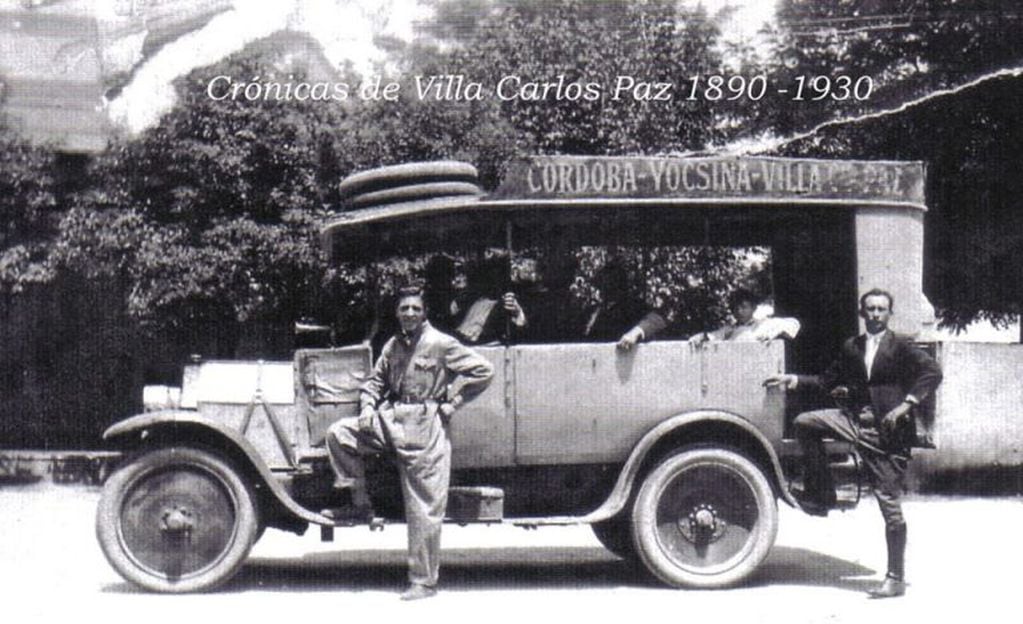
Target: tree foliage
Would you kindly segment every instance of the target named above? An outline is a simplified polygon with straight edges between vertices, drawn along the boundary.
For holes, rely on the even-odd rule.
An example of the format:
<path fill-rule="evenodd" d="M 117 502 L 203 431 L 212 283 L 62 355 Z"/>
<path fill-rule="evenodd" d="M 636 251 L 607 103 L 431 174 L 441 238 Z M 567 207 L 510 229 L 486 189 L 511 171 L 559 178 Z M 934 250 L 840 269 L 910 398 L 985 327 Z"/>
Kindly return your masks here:
<path fill-rule="evenodd" d="M 401 162 L 446 158 L 475 162 L 491 188 L 511 157 L 533 153 L 620 154 L 683 152 L 766 130 L 781 134 L 809 127 L 825 119 L 891 106 L 937 88 L 951 86 L 1019 58 L 1023 41 L 1013 35 L 1021 12 L 1008 0 L 985 0 L 965 6 L 951 0 L 783 0 L 771 51 L 757 66 L 747 53 L 738 71 L 770 73 L 772 85 L 791 81 L 796 75 L 869 75 L 876 85 L 870 102 L 826 101 L 798 105 L 776 97 L 742 105 L 674 97 L 668 102 L 610 98 L 618 76 L 683 85 L 688 76 L 720 73 L 724 68 L 717 27 L 704 10 L 669 0 L 599 3 L 576 0 L 439 0 L 433 42 L 398 48 L 394 56 L 404 82 L 400 101 L 314 102 L 207 98 L 206 82 L 215 75 L 303 80 L 301 71 L 265 51 L 243 53 L 184 77 L 178 85 L 180 104 L 155 127 L 137 137 L 118 141 L 92 162 L 86 186 L 73 195 L 57 227 L 52 154 L 4 137 L 0 205 L 4 218 L 0 278 L 6 286 L 52 278 L 54 270 L 117 281 L 133 318 L 164 327 L 259 320 L 283 324 L 306 313 L 320 315 L 359 294 L 351 279 L 323 265 L 315 235 L 327 212 L 339 209 L 337 183 L 351 171 Z M 1006 183 L 1020 156 L 1006 147 L 1016 134 L 1009 108 L 964 93 L 956 106 L 923 105 L 893 117 L 832 131 L 787 146 L 784 153 L 829 157 L 910 158 L 931 162 L 930 290 L 949 321 L 959 325 L 980 314 L 1000 320 L 1018 311 L 1023 287 L 1008 276 L 1019 245 L 1012 231 L 1015 186 Z M 501 76 L 517 76 L 521 82 L 600 84 L 599 98 L 497 99 L 492 91 L 479 102 L 415 98 L 413 75 L 461 75 L 492 88 Z M 649 292 L 716 310 L 723 305 L 726 282 L 741 259 L 726 255 L 698 258 L 724 276 L 713 297 L 679 292 L 695 259 L 648 258 L 672 270 Z M 990 277 L 959 287 L 970 270 Z M 997 97 L 1016 97 L 1009 87 Z"/>
<path fill-rule="evenodd" d="M 877 95 L 860 104 L 829 102 L 822 111 L 778 111 L 770 122 L 778 132 L 804 128 L 836 115 L 889 111 L 857 122 L 833 126 L 784 147 L 783 154 L 814 157 L 921 160 L 927 164 L 929 209 L 925 285 L 945 325 L 960 329 L 981 318 L 1005 325 L 1023 311 L 1023 222 L 1019 215 L 1020 182 L 1015 172 L 1023 167 L 1019 115 L 1023 107 L 1021 78 L 1008 76 L 982 81 L 960 91 L 956 88 L 998 70 L 1023 66 L 1023 40 L 1017 36 L 1023 12 L 1015 1 L 991 0 L 963 3 L 952 0 L 898 0 L 890 3 L 867 0 L 785 0 L 780 6 L 781 25 L 773 58 L 789 61 L 784 73 L 843 72 L 874 77 Z"/>
<path fill-rule="evenodd" d="M 649 153 L 701 149 L 716 132 L 711 104 L 677 97 L 665 102 L 633 97 L 631 92 L 614 100 L 614 88 L 620 76 L 647 82 L 679 83 L 689 75 L 716 72 L 722 60 L 713 47 L 719 32 L 702 8 L 687 9 L 675 2 L 658 0 L 630 3 L 592 3 L 579 0 L 556 0 L 542 3 L 508 0 L 483 6 L 479 3 L 450 2 L 441 4 L 441 14 L 457 18 L 458 28 L 445 28 L 436 33 L 448 46 L 448 52 L 429 57 L 419 68 L 440 73 L 461 73 L 494 89 L 499 78 L 514 77 L 505 93 L 528 95 L 500 101 L 501 115 L 542 153 L 600 154 Z M 597 98 L 571 97 L 567 84 L 598 84 L 601 95 Z M 530 99 L 528 83 L 553 85 L 541 99 Z"/>
<path fill-rule="evenodd" d="M 198 326 L 222 325 L 228 335 L 240 324 L 261 321 L 285 325 L 302 316 L 329 316 L 339 300 L 358 295 L 345 280 L 327 270 L 316 236 L 328 213 L 339 208 L 338 182 L 353 170 L 406 161 L 453 157 L 488 164 L 491 174 L 514 153 L 516 138 L 487 103 L 459 106 L 411 100 L 396 102 L 357 102 L 349 106 L 313 101 L 258 99 L 207 98 L 206 85 L 213 76 L 260 77 L 261 82 L 305 80 L 299 69 L 282 64 L 272 53 L 244 53 L 190 74 L 178 83 L 180 104 L 155 127 L 134 138 L 117 142 L 94 160 L 88 172 L 90 183 L 74 196 L 49 257 L 50 265 L 92 279 L 114 279 L 123 284 L 128 312 L 140 322 L 161 329 L 192 331 Z"/>
<path fill-rule="evenodd" d="M 671 324 L 670 334 L 686 336 L 716 328 L 726 322 L 730 313 L 726 298 L 738 287 L 752 287 L 761 297 L 770 295 L 768 282 L 755 283 L 758 266 L 754 259 L 758 257 L 768 258 L 764 249 L 717 246 L 622 246 L 584 248 L 577 254 L 580 262 L 580 275 L 572 289 L 587 307 L 594 304 L 595 277 L 600 268 L 613 258 L 625 266 L 630 276 L 629 282 L 634 294 L 651 309 L 659 311 Z"/>
<path fill-rule="evenodd" d="M 178 85 L 182 102 L 157 125 L 137 138 L 118 142 L 96 158 L 89 171 L 90 185 L 77 194 L 63 221 L 52 259 L 57 266 L 90 278 L 116 278 L 125 285 L 128 310 L 137 319 L 160 326 L 179 327 L 208 322 L 243 322 L 255 319 L 285 320 L 295 312 L 315 305 L 323 263 L 316 246 L 316 233 L 328 207 L 336 203 L 337 185 L 343 173 L 334 140 L 338 109 L 296 101 L 212 99 L 204 91 L 209 78 L 221 74 L 285 79 L 289 70 L 262 56 L 242 54 L 214 67 L 194 71 Z"/>
<path fill-rule="evenodd" d="M 1023 165 L 1023 156 L 1017 147 L 1023 143 L 1023 128 L 1018 121 L 1018 111 L 1023 109 L 1023 80 L 1003 77 L 961 93 L 927 102 L 896 116 L 883 117 L 864 123 L 828 129 L 813 138 L 790 145 L 785 152 L 791 155 L 839 154 L 851 158 L 919 160 L 927 162 L 928 201 L 925 284 L 946 326 L 962 329 L 979 318 L 1004 326 L 1023 312 L 1023 217 L 1020 213 L 1023 182 L 1017 173 Z"/>
<path fill-rule="evenodd" d="M 452 159 L 474 163 L 479 170 L 483 183 L 490 188 L 496 185 L 504 165 L 513 158 L 533 151 L 529 139 L 512 127 L 492 100 L 454 102 L 446 101 L 421 100 L 416 97 L 403 97 L 396 101 L 375 101 L 357 102 L 349 110 L 349 115 L 336 130 L 334 139 L 341 169 L 347 172 L 400 163 L 444 159 Z M 403 93 L 409 94 L 415 87 L 407 80 L 403 85 Z"/>
<path fill-rule="evenodd" d="M 243 53 L 188 75 L 178 83 L 179 105 L 143 135 L 115 143 L 91 164 L 88 185 L 73 196 L 48 259 L 51 267 L 88 278 L 110 280 L 122 287 L 130 316 L 155 327 L 185 330 L 204 325 L 236 325 L 258 320 L 284 324 L 306 313 L 331 318 L 331 308 L 364 295 L 352 277 L 324 266 L 314 236 L 328 211 L 338 209 L 337 182 L 350 171 L 409 161 L 450 158 L 477 163 L 486 186 L 493 186 L 513 156 L 539 152 L 587 154 L 653 153 L 698 149 L 719 134 L 710 102 L 650 102 L 628 96 L 613 102 L 610 89 L 621 75 L 648 82 L 678 83 L 684 76 L 718 71 L 722 59 L 713 46 L 719 33 L 702 9 L 689 10 L 667 0 L 632 3 L 590 3 L 573 0 L 538 3 L 509 0 L 481 4 L 465 27 L 437 33 L 439 45 L 404 49 L 397 60 L 406 82 L 399 102 L 354 99 L 343 103 L 206 98 L 206 85 L 213 76 L 259 77 L 260 81 L 303 80 L 302 73 L 266 51 Z M 510 76 L 533 82 L 591 82 L 601 85 L 601 96 L 593 101 L 552 95 L 540 101 L 501 101 L 492 94 L 476 102 L 413 97 L 412 75 L 456 74 L 494 86 L 497 77 Z M 661 270 L 647 294 L 653 305 L 670 305 L 687 296 L 676 292 L 696 259 L 662 257 Z M 738 261 L 727 254 L 710 256 L 693 250 L 710 268 L 728 276 Z M 724 282 L 715 287 L 717 310 L 726 296 Z M 690 296 L 711 287 L 688 285 Z"/>
<path fill-rule="evenodd" d="M 55 154 L 47 148 L 33 146 L 20 137 L 0 120 L 0 292 L 20 291 L 26 284 L 48 281 L 52 276 L 48 267 L 47 258 L 56 223 L 57 190 Z"/>
<path fill-rule="evenodd" d="M 797 77 L 823 76 L 833 80 L 841 74 L 855 79 L 868 78 L 873 86 L 869 100 L 825 98 L 801 105 L 791 104 L 757 108 L 752 123 L 758 130 L 770 129 L 779 135 L 806 129 L 824 121 L 894 107 L 937 90 L 961 85 L 1010 64 L 1018 64 L 1023 54 L 1023 42 L 1017 34 L 1023 23 L 1023 12 L 1016 0 L 977 0 L 969 2 L 954 0 L 780 0 L 776 27 L 769 33 L 771 48 L 763 68 L 776 84 L 794 85 Z"/>

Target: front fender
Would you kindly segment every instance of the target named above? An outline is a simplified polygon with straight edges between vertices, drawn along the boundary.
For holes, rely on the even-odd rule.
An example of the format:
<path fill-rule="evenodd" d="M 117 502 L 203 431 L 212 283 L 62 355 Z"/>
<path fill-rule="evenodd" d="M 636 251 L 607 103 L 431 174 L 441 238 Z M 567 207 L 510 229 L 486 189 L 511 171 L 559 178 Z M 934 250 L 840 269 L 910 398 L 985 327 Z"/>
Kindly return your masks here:
<path fill-rule="evenodd" d="M 212 442 L 223 448 L 239 461 L 244 461 L 254 475 L 258 475 L 259 483 L 253 485 L 265 487 L 281 507 L 295 517 L 305 521 L 320 524 L 329 524 L 327 519 L 306 509 L 297 503 L 272 473 L 255 448 L 238 430 L 201 416 L 198 412 L 186 410 L 163 410 L 134 416 L 114 424 L 103 433 L 103 439 L 109 441 L 120 441 L 128 447 L 140 445 L 148 438 L 161 436 L 183 445 L 199 442 Z M 133 444 L 127 438 L 135 433 L 138 437 Z"/>
<path fill-rule="evenodd" d="M 744 418 L 733 413 L 716 410 L 698 410 L 673 416 L 661 422 L 645 434 L 635 446 L 621 471 L 610 495 L 599 508 L 588 514 L 583 519 L 587 522 L 596 522 L 612 518 L 624 509 L 629 499 L 632 488 L 645 460 L 656 444 L 670 434 L 696 424 L 719 423 L 725 425 L 737 427 L 750 436 L 763 451 L 770 462 L 776 488 L 785 502 L 794 507 L 796 503 L 786 487 L 784 474 L 777 454 L 767 438 L 757 428 Z"/>
<path fill-rule="evenodd" d="M 245 451 L 254 460 L 258 460 L 258 454 L 254 448 L 238 431 L 223 424 L 201 416 L 198 412 L 190 410 L 177 410 L 173 409 L 150 412 L 130 417 L 116 423 L 105 430 L 102 436 L 104 440 L 111 441 L 133 433 L 138 433 L 144 437 L 148 436 L 148 431 L 167 428 L 176 429 L 183 427 L 198 426 L 231 441 L 240 449 Z"/>

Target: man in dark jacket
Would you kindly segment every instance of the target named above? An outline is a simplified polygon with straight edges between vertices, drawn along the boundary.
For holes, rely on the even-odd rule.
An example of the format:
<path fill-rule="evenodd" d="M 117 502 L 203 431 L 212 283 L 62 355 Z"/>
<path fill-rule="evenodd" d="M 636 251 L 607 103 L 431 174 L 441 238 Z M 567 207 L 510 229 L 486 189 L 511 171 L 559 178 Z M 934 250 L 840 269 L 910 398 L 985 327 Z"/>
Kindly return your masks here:
<path fill-rule="evenodd" d="M 667 323 L 663 316 L 650 310 L 641 299 L 631 294 L 627 269 L 618 259 L 612 259 L 600 269 L 594 277 L 594 283 L 599 295 L 596 303 L 587 310 L 583 325 L 583 340 L 589 342 L 617 342 L 620 348 L 627 350 L 633 346 L 642 336 L 634 340 L 625 340 L 632 328 L 641 328 L 642 333 L 652 335 L 663 329 Z"/>
<path fill-rule="evenodd" d="M 836 494 L 822 439 L 825 435 L 855 443 L 871 477 L 874 493 L 885 521 L 888 562 L 886 578 L 880 587 L 870 592 L 872 598 L 900 597 L 905 591 L 904 564 L 907 530 L 900 503 L 905 487 L 905 478 L 911 447 L 915 439 L 914 409 L 935 390 L 943 377 L 939 366 L 930 356 L 887 329 L 894 302 L 891 293 L 874 288 L 861 296 L 859 313 L 865 320 L 866 334 L 846 340 L 837 358 L 822 376 L 776 375 L 765 381 L 766 385 L 780 385 L 788 389 L 807 387 L 821 389 L 846 402 L 847 408 L 818 410 L 800 414 L 794 421 L 796 435 L 803 449 L 805 490 L 794 492 L 804 510 L 814 515 L 825 515 L 836 502 Z"/>

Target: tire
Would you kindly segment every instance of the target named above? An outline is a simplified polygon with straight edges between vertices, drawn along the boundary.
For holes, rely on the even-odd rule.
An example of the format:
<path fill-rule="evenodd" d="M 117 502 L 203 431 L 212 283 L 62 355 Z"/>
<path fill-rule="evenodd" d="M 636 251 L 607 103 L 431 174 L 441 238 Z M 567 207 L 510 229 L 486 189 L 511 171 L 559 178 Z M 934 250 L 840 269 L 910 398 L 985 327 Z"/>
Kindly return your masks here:
<path fill-rule="evenodd" d="M 390 204 L 394 203 L 416 201 L 447 197 L 465 196 L 469 197 L 482 195 L 482 190 L 474 184 L 462 182 L 434 182 L 399 187 L 362 194 L 355 197 L 352 201 L 352 208 L 365 208 Z"/>
<path fill-rule="evenodd" d="M 123 578 L 145 589 L 167 593 L 198 592 L 214 588 L 231 578 L 242 565 L 257 537 L 260 525 L 252 492 L 233 467 L 216 454 L 189 447 L 173 447 L 154 450 L 137 457 L 114 472 L 104 486 L 96 518 L 97 539 L 108 561 Z"/>
<path fill-rule="evenodd" d="M 456 161 L 428 161 L 381 167 L 358 172 L 348 176 L 339 185 L 338 189 L 342 198 L 351 198 L 364 193 L 403 186 L 439 182 L 463 182 L 476 184 L 478 177 L 477 169 L 472 164 Z"/>
<path fill-rule="evenodd" d="M 591 528 L 598 541 L 609 551 L 617 556 L 627 560 L 635 560 L 636 556 L 630 523 L 632 519 L 627 512 L 606 520 L 592 523 Z"/>
<path fill-rule="evenodd" d="M 766 557 L 776 537 L 778 521 L 776 500 L 772 488 L 760 469 L 747 458 L 733 450 L 702 448 L 683 451 L 665 459 L 645 478 L 634 505 L 632 516 L 634 547 L 644 567 L 665 584 L 676 587 L 701 588 L 718 588 L 737 584 L 750 575 Z"/>

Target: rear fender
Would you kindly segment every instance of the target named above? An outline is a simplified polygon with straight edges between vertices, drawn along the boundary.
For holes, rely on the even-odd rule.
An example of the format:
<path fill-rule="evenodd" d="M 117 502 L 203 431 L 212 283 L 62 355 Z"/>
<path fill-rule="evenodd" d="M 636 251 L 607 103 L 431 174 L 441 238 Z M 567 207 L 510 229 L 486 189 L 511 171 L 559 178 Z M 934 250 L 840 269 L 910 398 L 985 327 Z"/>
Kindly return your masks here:
<path fill-rule="evenodd" d="M 275 477 L 252 444 L 237 430 L 203 417 L 194 411 L 182 410 L 164 410 L 134 416 L 113 425 L 104 432 L 103 439 L 114 442 L 127 449 L 138 448 L 151 443 L 212 446 L 226 453 L 256 482 L 252 484 L 257 491 L 268 492 L 267 502 L 274 506 L 278 512 L 283 512 L 292 526 L 298 520 L 326 525 L 327 519 L 300 506 Z"/>
<path fill-rule="evenodd" d="M 635 482 L 661 454 L 667 443 L 672 449 L 692 443 L 719 442 L 722 433 L 741 441 L 743 447 L 754 452 L 753 460 L 764 469 L 765 474 L 775 491 L 785 502 L 794 507 L 796 503 L 785 486 L 786 482 L 778 456 L 768 439 L 746 419 L 733 413 L 715 410 L 700 410 L 676 415 L 661 422 L 645 434 L 635 446 L 619 475 L 611 494 L 600 507 L 583 518 L 587 522 L 597 522 L 611 518 L 623 510 L 628 503 Z"/>

